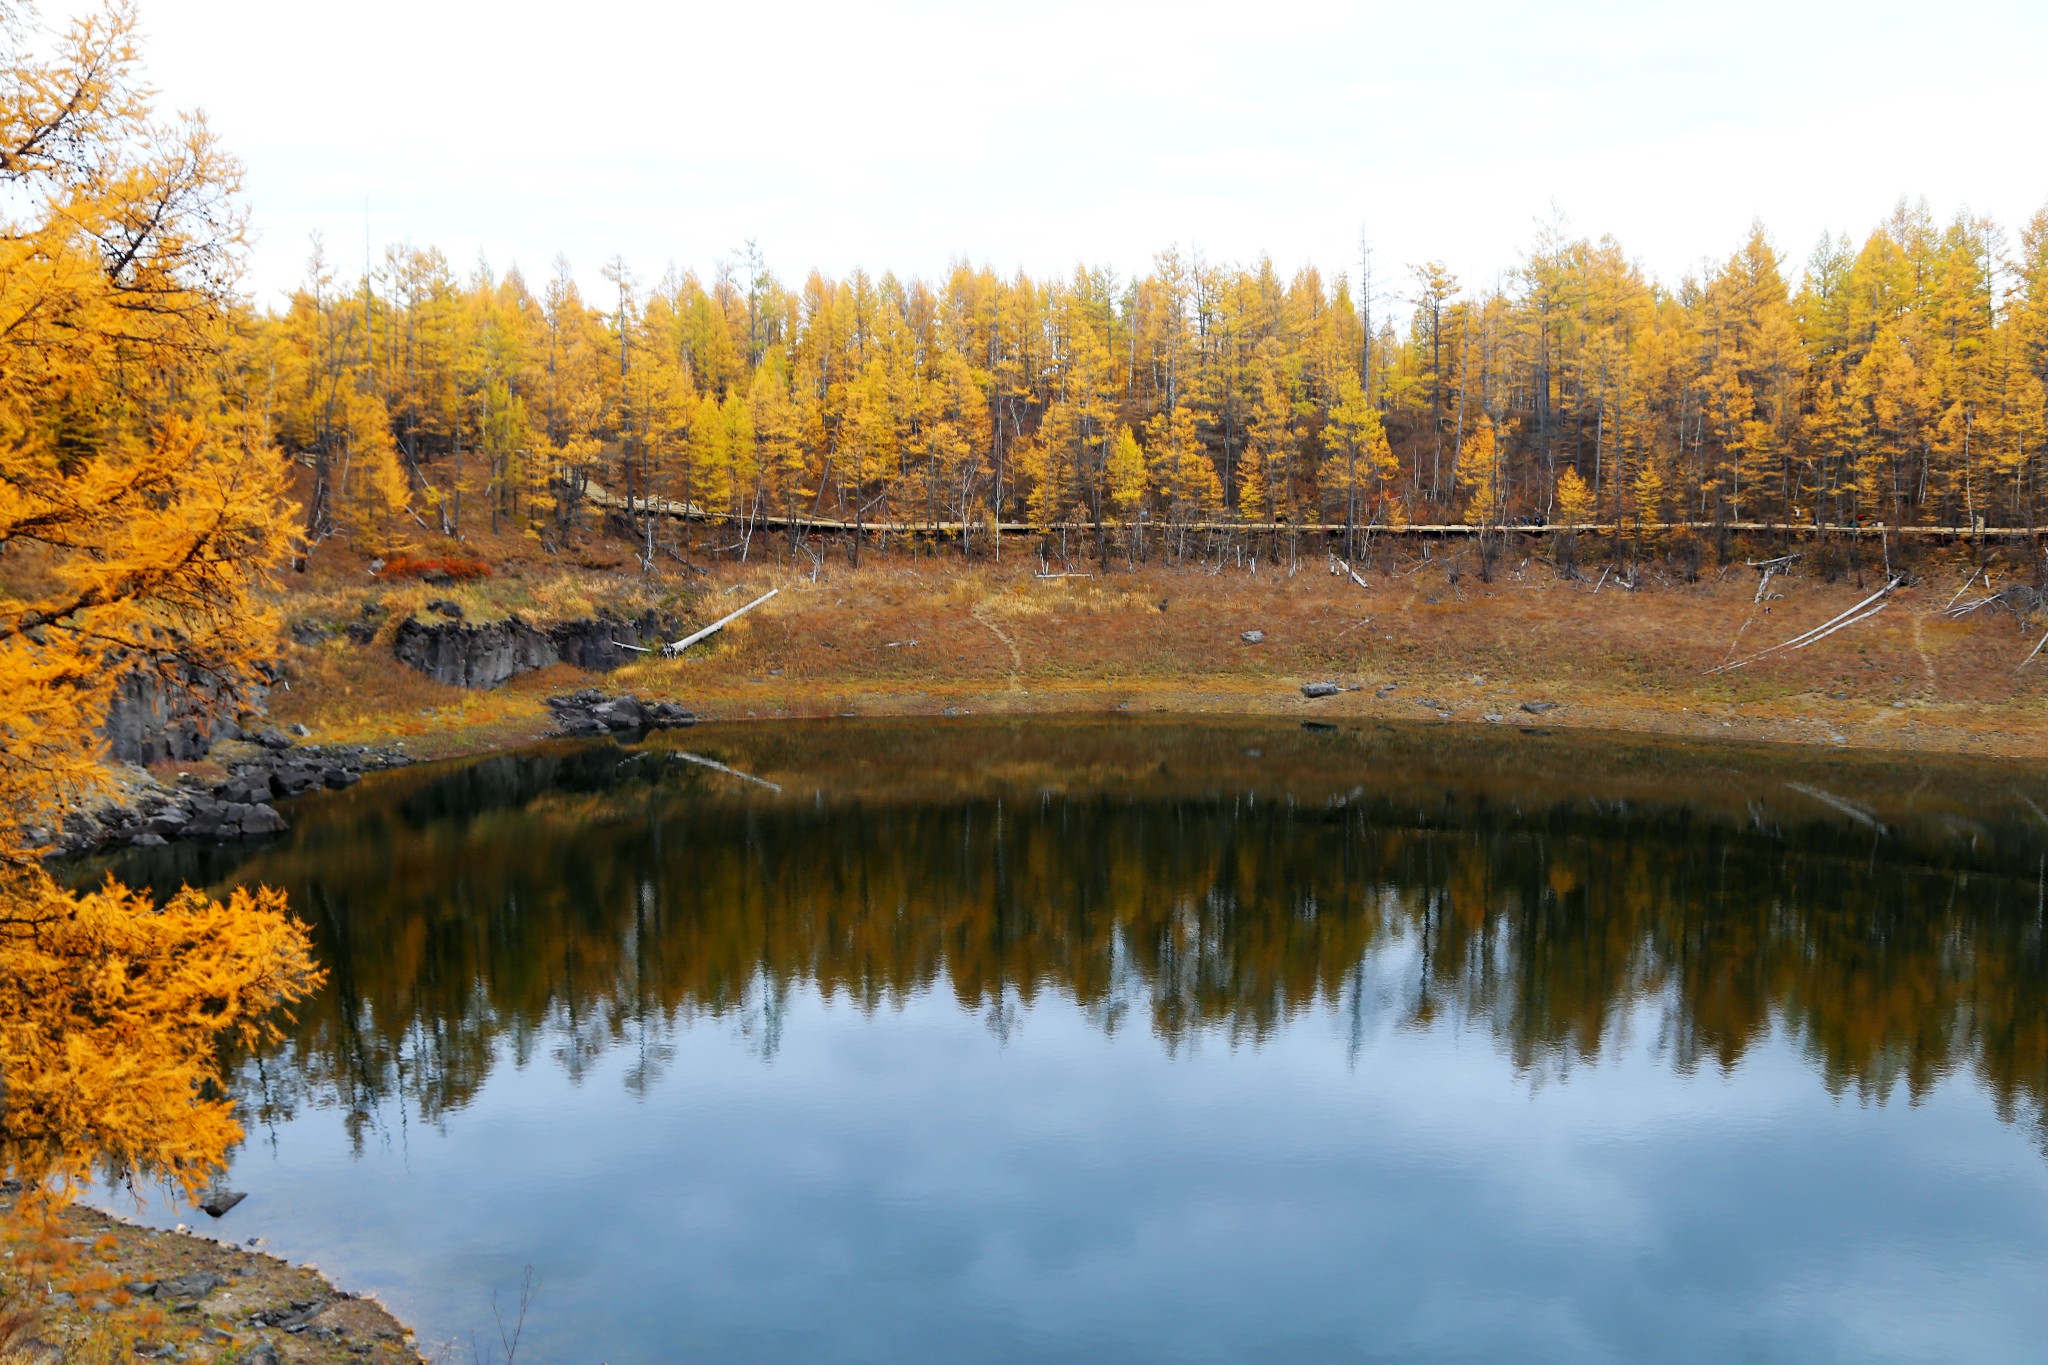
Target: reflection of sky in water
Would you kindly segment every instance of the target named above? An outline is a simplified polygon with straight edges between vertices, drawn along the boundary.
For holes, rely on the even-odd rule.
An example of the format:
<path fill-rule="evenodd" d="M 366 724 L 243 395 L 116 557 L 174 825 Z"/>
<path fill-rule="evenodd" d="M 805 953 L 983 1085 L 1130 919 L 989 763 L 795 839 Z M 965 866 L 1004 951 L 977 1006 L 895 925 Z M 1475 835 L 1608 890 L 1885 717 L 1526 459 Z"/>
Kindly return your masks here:
<path fill-rule="evenodd" d="M 1658 1054 L 1661 1006 L 1637 1006 L 1619 1043 L 1536 1084 L 1514 1072 L 1491 1034 L 1449 1021 L 1418 1031 L 1377 1008 L 1353 1061 L 1351 1017 L 1325 1009 L 1298 1018 L 1255 1048 L 1203 1033 L 1168 1053 L 1139 1010 L 1113 1035 L 1054 991 L 1015 1009 L 1006 1042 L 941 991 L 869 1013 L 793 988 L 772 1054 L 734 1018 L 702 1018 L 657 1040 L 674 1053 L 642 1095 L 627 1080 L 641 1058 L 630 1035 L 572 1084 L 544 1044 L 518 1069 L 505 1048 L 476 1101 L 429 1129 L 388 1110 L 356 1160 L 335 1112 L 310 1108 L 244 1150 L 231 1182 L 253 1196 L 218 1227 L 382 1295 L 427 1341 L 491 1332 L 491 1291 L 509 1306 L 529 1262 L 541 1278 L 522 1361 L 1248 1360 L 2014 1360 L 2038 1358 L 2048 1257 L 2048 1174 L 2026 1128 L 2001 1122 L 1976 1086 L 1952 1076 L 1917 1105 L 1833 1100 L 1782 1035 L 1757 1043 L 1733 1074 L 1677 1075 Z M 1378 955 L 1372 971 L 1388 1000 L 1412 968 L 1399 944 Z"/>

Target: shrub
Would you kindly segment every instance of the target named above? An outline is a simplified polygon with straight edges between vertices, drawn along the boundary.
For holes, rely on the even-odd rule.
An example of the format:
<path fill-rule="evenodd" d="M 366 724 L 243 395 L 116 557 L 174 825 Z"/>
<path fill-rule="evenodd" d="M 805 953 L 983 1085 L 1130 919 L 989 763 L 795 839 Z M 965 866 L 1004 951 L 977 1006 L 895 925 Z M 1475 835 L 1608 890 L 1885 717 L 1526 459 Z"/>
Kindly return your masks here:
<path fill-rule="evenodd" d="M 489 577 L 492 571 L 490 565 L 482 561 L 451 556 L 420 558 L 404 553 L 396 553 L 386 561 L 379 577 L 394 581 L 409 578 L 424 579 L 442 577 L 452 581 L 469 581 Z"/>

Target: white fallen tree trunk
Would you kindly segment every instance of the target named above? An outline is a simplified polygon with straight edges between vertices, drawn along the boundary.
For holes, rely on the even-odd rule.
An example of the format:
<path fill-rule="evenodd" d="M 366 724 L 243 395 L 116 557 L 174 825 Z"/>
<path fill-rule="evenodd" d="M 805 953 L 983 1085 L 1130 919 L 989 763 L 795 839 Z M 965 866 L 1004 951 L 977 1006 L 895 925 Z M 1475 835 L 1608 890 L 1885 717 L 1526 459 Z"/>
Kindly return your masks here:
<path fill-rule="evenodd" d="M 692 634 L 662 647 L 663 656 L 675 657 L 691 646 L 709 637 L 740 617 L 779 594 L 779 589 L 770 589 L 767 593 Z"/>

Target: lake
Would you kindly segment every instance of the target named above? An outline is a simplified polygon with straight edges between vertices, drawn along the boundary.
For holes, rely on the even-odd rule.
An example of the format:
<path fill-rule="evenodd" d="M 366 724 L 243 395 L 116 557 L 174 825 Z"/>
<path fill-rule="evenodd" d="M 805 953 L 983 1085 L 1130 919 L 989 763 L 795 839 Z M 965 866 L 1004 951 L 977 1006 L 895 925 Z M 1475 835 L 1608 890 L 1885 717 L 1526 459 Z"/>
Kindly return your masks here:
<path fill-rule="evenodd" d="M 2048 1328 L 2048 941 L 2048 775 L 2023 766 L 1659 742 L 1490 727 L 970 719 L 705 726 L 632 743 L 569 743 L 380 775 L 288 806 L 294 830 L 272 844 L 129 851 L 114 870 L 154 886 L 276 884 L 312 927 L 329 981 L 274 1048 L 237 1065 L 248 1135 L 226 1183 L 250 1197 L 221 1221 L 156 1203 L 145 1221 L 195 1221 L 377 1294 L 449 1358 L 499 1358 L 493 1302 L 509 1323 L 533 1271 L 519 1362 L 2038 1360 Z"/>

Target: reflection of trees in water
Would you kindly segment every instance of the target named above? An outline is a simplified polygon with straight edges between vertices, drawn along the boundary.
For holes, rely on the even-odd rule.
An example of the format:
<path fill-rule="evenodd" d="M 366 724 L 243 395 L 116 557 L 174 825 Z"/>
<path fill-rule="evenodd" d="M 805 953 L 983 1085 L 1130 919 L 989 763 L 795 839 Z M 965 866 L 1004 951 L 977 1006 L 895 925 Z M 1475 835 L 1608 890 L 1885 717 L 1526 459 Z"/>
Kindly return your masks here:
<path fill-rule="evenodd" d="M 625 1051 L 629 1086 L 659 1082 L 677 1030 L 715 1019 L 772 1057 L 792 990 L 809 988 L 872 1012 L 942 990 L 1006 1038 L 1044 990 L 1070 997 L 1106 1032 L 1144 1022 L 1169 1049 L 1205 1033 L 1253 1044 L 1307 1010 L 1332 1010 L 1357 1050 L 1376 1028 L 1455 1020 L 1489 1029 L 1518 1070 L 1537 1078 L 1599 1057 L 1636 1018 L 1654 1019 L 1655 1044 L 1677 1068 L 1730 1067 L 1777 1025 L 1799 1040 L 1833 1093 L 1917 1096 L 1957 1066 L 1973 1070 L 2009 1118 L 2038 1114 L 2048 1068 L 2039 833 L 1949 812 L 1881 828 L 1790 797 L 1620 801 L 1491 769 L 1472 782 L 1382 761 L 1336 778 L 1307 766 L 1236 782 L 1166 770 L 1078 794 L 962 779 L 960 799 L 869 789 L 834 769 L 830 799 L 790 779 L 777 797 L 693 767 L 604 748 L 492 759 L 313 810 L 294 845 L 252 858 L 236 875 L 284 884 L 315 929 L 332 982 L 294 1028 L 288 1062 L 250 1071 L 251 1099 L 268 1114 L 309 1100 L 341 1109 L 358 1139 L 407 1115 L 432 1124 L 471 1099 L 501 1057 L 554 1064 L 579 1083 L 599 1059 Z"/>

